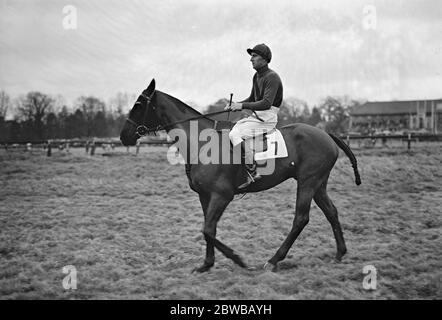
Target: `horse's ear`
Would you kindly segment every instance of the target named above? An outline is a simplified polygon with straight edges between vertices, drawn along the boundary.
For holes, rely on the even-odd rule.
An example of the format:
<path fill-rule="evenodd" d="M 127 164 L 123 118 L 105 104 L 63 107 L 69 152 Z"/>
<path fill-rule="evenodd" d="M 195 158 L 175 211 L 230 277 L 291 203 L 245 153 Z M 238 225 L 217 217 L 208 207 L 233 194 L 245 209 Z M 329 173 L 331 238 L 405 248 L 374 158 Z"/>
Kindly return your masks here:
<path fill-rule="evenodd" d="M 155 90 L 155 79 L 152 79 L 152 80 L 146 89 L 146 91 L 150 96 Z"/>

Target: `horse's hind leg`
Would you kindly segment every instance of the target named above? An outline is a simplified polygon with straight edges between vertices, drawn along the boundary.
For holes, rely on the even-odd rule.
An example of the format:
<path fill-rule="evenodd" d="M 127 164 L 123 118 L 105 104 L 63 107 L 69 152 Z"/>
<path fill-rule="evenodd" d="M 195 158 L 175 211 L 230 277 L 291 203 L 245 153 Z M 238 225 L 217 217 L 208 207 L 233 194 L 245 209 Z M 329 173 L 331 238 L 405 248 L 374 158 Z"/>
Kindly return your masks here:
<path fill-rule="evenodd" d="M 314 196 L 314 200 L 319 207 L 323 212 L 330 223 L 333 231 L 337 246 L 336 260 L 341 261 L 342 257 L 347 251 L 344 239 L 342 230 L 338 218 L 338 212 L 332 201 L 329 197 L 326 190 L 327 182 L 324 182 L 318 190 Z"/>
<path fill-rule="evenodd" d="M 268 262 L 272 265 L 272 269 L 275 270 L 278 262 L 284 259 L 296 239 L 299 235 L 303 229 L 309 222 L 309 213 L 312 199 L 318 187 L 317 184 L 317 178 L 312 178 L 302 182 L 298 182 L 296 205 L 295 217 L 293 223 L 292 228 L 290 232 L 281 246 L 274 255 Z"/>

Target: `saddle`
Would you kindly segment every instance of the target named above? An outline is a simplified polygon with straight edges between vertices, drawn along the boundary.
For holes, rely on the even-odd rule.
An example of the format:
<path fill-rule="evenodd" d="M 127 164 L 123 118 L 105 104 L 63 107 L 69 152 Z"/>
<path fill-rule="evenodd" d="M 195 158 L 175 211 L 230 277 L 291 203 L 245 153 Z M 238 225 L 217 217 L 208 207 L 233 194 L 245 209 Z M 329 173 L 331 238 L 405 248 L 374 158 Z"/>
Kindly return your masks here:
<path fill-rule="evenodd" d="M 257 135 L 251 138 L 244 140 L 248 143 L 252 142 L 251 146 L 255 153 L 259 152 L 263 152 L 267 151 L 267 135 L 273 133 L 275 129 L 272 130 L 261 134 L 257 134 Z M 229 121 L 223 120 L 215 120 L 214 129 L 218 132 L 222 133 L 224 131 L 230 131 L 235 124 L 236 122 Z"/>
<path fill-rule="evenodd" d="M 215 120 L 214 127 L 215 130 L 219 132 L 221 132 L 224 130 L 231 130 L 235 123 L 235 122 L 224 120 Z"/>

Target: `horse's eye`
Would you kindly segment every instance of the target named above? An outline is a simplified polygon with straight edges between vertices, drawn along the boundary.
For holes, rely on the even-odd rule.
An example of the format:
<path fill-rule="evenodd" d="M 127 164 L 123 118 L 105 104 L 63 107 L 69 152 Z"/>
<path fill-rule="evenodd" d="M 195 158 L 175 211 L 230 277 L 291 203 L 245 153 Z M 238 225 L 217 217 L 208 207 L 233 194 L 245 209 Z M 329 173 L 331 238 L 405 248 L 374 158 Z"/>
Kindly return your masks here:
<path fill-rule="evenodd" d="M 136 111 L 141 107 L 141 103 L 140 102 L 136 102 L 133 108 L 134 111 Z"/>

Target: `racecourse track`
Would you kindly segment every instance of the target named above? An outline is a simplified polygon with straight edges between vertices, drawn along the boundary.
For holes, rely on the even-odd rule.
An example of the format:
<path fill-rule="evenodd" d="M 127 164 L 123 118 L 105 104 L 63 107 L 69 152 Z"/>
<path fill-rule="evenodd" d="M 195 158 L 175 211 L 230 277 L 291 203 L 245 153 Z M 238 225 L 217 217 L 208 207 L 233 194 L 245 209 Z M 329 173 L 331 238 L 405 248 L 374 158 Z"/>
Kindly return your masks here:
<path fill-rule="evenodd" d="M 122 147 L 103 155 L 100 149 L 95 156 L 86 155 L 83 149 L 71 149 L 69 153 L 56 150 L 50 158 L 41 150 L 22 151 L 14 150 L 0 150 L 0 231 L 0 298 L 7 299 L 441 299 L 442 241 L 441 235 L 442 175 L 442 145 L 435 143 L 415 147 L 409 152 L 402 146 L 393 148 L 353 149 L 360 167 L 362 186 L 355 185 L 351 166 L 347 158 L 341 155 L 329 179 L 329 194 L 338 209 L 348 250 L 341 263 L 334 262 L 335 243 L 330 225 L 316 205 L 312 205 L 309 223 L 299 237 L 277 272 L 243 270 L 216 251 L 216 265 L 207 273 L 191 275 L 191 270 L 202 263 L 205 252 L 205 242 L 201 232 L 203 217 L 197 194 L 189 189 L 183 165 L 170 165 L 166 159 L 167 147 L 143 147 L 138 156 Z M 228 206 L 219 224 L 217 237 L 231 247 L 251 266 L 261 266 L 275 253 L 290 229 L 294 212 L 296 182 L 291 180 L 267 191 L 238 198 Z M 373 265 L 377 271 L 377 289 L 367 291 L 363 286 L 363 267 Z M 77 289 L 63 288 L 63 266 L 75 266 L 77 273 Z"/>

